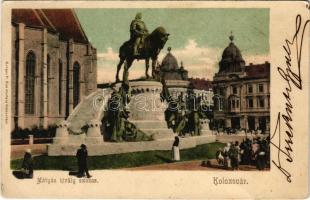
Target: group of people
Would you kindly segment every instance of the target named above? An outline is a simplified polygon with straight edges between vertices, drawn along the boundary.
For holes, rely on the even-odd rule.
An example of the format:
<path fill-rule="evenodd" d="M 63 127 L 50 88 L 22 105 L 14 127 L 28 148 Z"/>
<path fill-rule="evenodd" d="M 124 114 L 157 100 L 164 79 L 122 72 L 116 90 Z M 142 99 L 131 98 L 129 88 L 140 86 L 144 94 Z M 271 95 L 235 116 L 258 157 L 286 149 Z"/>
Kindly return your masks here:
<path fill-rule="evenodd" d="M 241 133 L 254 135 L 255 133 L 255 135 L 260 134 L 265 134 L 266 132 L 265 130 L 257 129 L 253 130 L 237 128 L 232 128 L 226 127 L 228 128 L 217 128 L 212 130 L 215 130 L 215 134 L 217 135 L 226 134 L 228 135 L 237 134 Z"/>
<path fill-rule="evenodd" d="M 82 144 L 78 150 L 77 151 L 76 155 L 78 167 L 77 177 L 83 177 L 86 175 L 87 178 L 89 178 L 92 176 L 89 174 L 87 162 L 88 154 L 87 148 L 85 144 Z M 21 177 L 19 178 L 33 178 L 34 164 L 31 152 L 31 149 L 27 149 L 25 152 L 22 164 L 20 173 L 19 173 Z"/>
<path fill-rule="evenodd" d="M 228 169 L 236 170 L 239 169 L 239 164 L 244 165 L 251 165 L 255 166 L 259 170 L 263 170 L 270 167 L 270 146 L 269 137 L 263 138 L 258 137 L 251 140 L 248 138 L 244 139 L 239 145 L 239 141 L 227 143 L 223 149 L 220 148 L 216 153 L 216 158 L 218 163 Z"/>

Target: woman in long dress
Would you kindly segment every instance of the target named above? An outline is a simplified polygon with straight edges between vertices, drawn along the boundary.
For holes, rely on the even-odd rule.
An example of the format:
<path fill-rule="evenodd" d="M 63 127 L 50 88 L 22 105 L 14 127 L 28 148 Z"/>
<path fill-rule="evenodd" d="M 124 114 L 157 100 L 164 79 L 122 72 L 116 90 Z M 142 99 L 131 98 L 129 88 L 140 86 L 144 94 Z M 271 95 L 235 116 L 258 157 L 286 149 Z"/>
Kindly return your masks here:
<path fill-rule="evenodd" d="M 180 159 L 179 143 L 179 137 L 177 136 L 175 136 L 175 138 L 172 149 L 173 157 L 173 161 L 179 161 Z"/>

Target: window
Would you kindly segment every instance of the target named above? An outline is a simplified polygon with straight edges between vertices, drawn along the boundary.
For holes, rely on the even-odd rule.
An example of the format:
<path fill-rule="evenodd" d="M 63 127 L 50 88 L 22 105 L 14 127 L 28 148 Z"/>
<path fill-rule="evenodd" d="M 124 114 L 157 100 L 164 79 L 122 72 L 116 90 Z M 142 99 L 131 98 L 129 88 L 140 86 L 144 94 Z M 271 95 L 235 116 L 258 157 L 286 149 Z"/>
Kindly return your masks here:
<path fill-rule="evenodd" d="M 257 105 L 261 108 L 264 108 L 265 106 L 264 102 L 264 98 L 262 97 L 258 97 L 258 104 L 260 105 Z"/>
<path fill-rule="evenodd" d="M 215 94 L 213 98 L 214 104 L 214 106 L 215 110 L 220 111 L 224 110 L 223 109 L 223 101 L 224 103 L 223 97 L 216 95 Z M 228 103 L 230 103 L 229 101 Z"/>
<path fill-rule="evenodd" d="M 59 58 L 59 75 L 58 80 L 59 92 L 58 96 L 59 94 L 59 114 L 62 114 L 62 83 L 63 69 L 62 62 Z"/>
<path fill-rule="evenodd" d="M 252 85 L 248 85 L 248 93 L 251 94 L 253 93 L 253 86 Z"/>
<path fill-rule="evenodd" d="M 33 52 L 29 52 L 27 55 L 26 60 L 26 64 L 25 83 L 25 114 L 34 114 L 34 108 L 35 90 L 35 76 L 36 60 L 35 56 Z"/>
<path fill-rule="evenodd" d="M 236 100 L 236 108 L 239 108 L 239 100 Z"/>
<path fill-rule="evenodd" d="M 252 98 L 248 98 L 248 103 L 247 101 L 248 105 L 248 108 L 253 108 L 253 99 Z"/>
<path fill-rule="evenodd" d="M 235 107 L 235 100 L 233 99 L 229 102 L 231 102 L 231 109 L 234 109 Z"/>
<path fill-rule="evenodd" d="M 75 62 L 73 66 L 73 105 L 74 107 L 78 105 L 79 101 L 80 91 L 79 92 L 80 88 L 79 82 L 80 76 L 80 67 L 79 63 Z"/>
<path fill-rule="evenodd" d="M 264 92 L 264 88 L 263 84 L 259 84 L 258 86 L 258 90 L 261 94 L 262 93 Z"/>
<path fill-rule="evenodd" d="M 233 94 L 237 94 L 237 86 L 232 86 Z"/>

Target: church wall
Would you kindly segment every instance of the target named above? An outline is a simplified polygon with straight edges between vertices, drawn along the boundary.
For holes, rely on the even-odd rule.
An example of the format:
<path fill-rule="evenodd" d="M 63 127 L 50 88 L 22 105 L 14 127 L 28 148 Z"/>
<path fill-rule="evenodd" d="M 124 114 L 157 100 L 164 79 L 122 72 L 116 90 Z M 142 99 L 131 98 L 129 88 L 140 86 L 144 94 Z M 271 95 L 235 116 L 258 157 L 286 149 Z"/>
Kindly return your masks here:
<path fill-rule="evenodd" d="M 58 64 L 59 54 L 58 42 L 59 42 L 57 35 L 56 36 L 52 34 L 47 34 L 47 55 L 49 55 L 50 61 L 50 67 L 48 77 L 48 92 L 49 90 L 48 99 L 48 113 L 47 113 L 49 120 L 47 121 L 55 121 L 52 119 L 58 117 L 58 95 L 59 97 L 58 90 L 58 75 L 59 73 L 58 68 L 59 62 Z"/>
<path fill-rule="evenodd" d="M 25 57 L 24 70 L 26 66 L 26 60 L 27 54 L 31 51 L 35 54 L 36 62 L 36 66 L 35 73 L 36 77 L 35 82 L 35 107 L 34 114 L 25 114 L 24 122 L 24 126 L 26 127 L 30 127 L 35 125 L 38 126 L 40 121 L 39 119 L 41 110 L 41 103 L 40 97 L 42 90 L 41 85 L 42 61 L 42 29 L 35 29 L 27 27 L 25 27 L 24 36 L 25 40 L 24 41 L 25 48 L 24 59 Z M 24 95 L 26 94 L 21 94 Z"/>
<path fill-rule="evenodd" d="M 46 35 L 47 37 L 46 45 L 47 49 L 47 53 L 50 57 L 49 92 L 47 121 L 48 125 L 54 124 L 56 122 L 60 119 L 64 119 L 70 113 L 66 112 L 69 106 L 69 96 L 67 75 L 69 68 L 68 46 L 69 42 L 60 40 L 58 33 L 53 33 L 48 31 Z M 34 52 L 36 58 L 35 85 L 35 105 L 34 114 L 25 114 L 22 127 L 25 128 L 29 128 L 42 125 L 43 113 L 43 90 L 41 81 L 43 74 L 43 37 L 44 33 L 43 29 L 31 28 L 26 26 L 24 30 L 24 57 L 25 61 L 23 65 L 25 70 L 27 53 L 30 51 Z M 90 92 L 95 91 L 97 86 L 96 77 L 97 70 L 96 67 L 96 50 L 90 47 L 89 56 L 87 53 L 88 44 L 84 44 L 74 43 L 73 58 L 72 65 L 76 60 L 80 65 L 81 69 L 80 74 L 80 93 L 81 97 L 87 96 Z M 16 68 L 18 59 L 18 27 L 12 26 L 12 87 L 11 85 L 12 91 L 12 130 L 14 127 L 14 118 L 19 118 L 17 102 L 18 94 L 25 95 L 24 88 L 18 88 L 17 86 L 18 72 L 16 72 Z M 59 59 L 62 63 L 61 89 L 59 85 Z M 16 125 L 18 125 L 16 120 Z"/>
<path fill-rule="evenodd" d="M 61 60 L 62 64 L 62 71 L 61 84 L 62 82 L 61 88 L 60 95 L 62 95 L 61 102 L 59 102 L 58 103 L 58 107 L 59 105 L 59 103 L 61 103 L 61 109 L 59 113 L 59 117 L 64 118 L 66 113 L 66 109 L 67 91 L 67 79 L 68 67 L 67 51 L 68 43 L 65 41 L 60 41 L 59 44 L 59 59 Z M 58 100 L 59 101 L 59 97 Z M 59 111 L 59 107 L 58 108 Z"/>
<path fill-rule="evenodd" d="M 87 72 L 85 68 L 85 65 L 88 64 L 84 61 L 86 61 L 85 57 L 87 48 L 86 49 L 86 45 L 81 44 L 77 43 L 74 43 L 74 56 L 72 64 L 73 64 L 76 62 L 78 62 L 80 66 L 80 77 L 79 75 L 80 81 L 80 92 L 79 103 L 85 96 L 85 75 Z"/>
<path fill-rule="evenodd" d="M 92 54 L 94 53 L 90 45 L 82 44 L 78 43 L 74 43 L 74 59 L 73 63 L 77 61 L 80 65 L 81 69 L 80 70 L 80 95 L 81 93 L 80 100 L 81 100 L 95 90 L 97 83 L 97 74 L 96 76 L 97 71 L 96 60 Z"/>
<path fill-rule="evenodd" d="M 91 67 L 89 71 L 88 80 L 88 86 L 87 84 L 88 90 L 88 94 L 92 93 L 92 92 L 96 91 L 97 87 L 97 52 L 95 48 L 92 48 L 91 51 L 92 51 L 91 62 L 92 63 Z"/>

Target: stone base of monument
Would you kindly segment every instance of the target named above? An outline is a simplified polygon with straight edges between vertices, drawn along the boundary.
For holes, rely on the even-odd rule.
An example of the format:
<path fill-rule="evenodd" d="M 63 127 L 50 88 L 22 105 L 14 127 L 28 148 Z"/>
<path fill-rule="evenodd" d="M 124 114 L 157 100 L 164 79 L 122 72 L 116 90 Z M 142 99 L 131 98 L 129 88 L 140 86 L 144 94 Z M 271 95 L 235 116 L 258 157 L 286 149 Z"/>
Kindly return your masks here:
<path fill-rule="evenodd" d="M 162 139 L 160 140 L 149 141 L 137 142 L 121 142 L 117 143 L 109 142 L 103 142 L 95 144 L 91 143 L 87 144 L 88 154 L 91 156 L 104 155 L 126 153 L 133 152 L 137 152 L 157 150 L 171 150 L 174 139 Z M 48 156 L 74 156 L 79 148 L 81 143 L 69 143 L 65 144 L 54 144 L 48 145 Z M 180 149 L 184 149 L 193 148 L 199 145 L 210 143 L 216 141 L 216 136 L 208 134 L 208 135 L 195 136 L 191 137 L 180 138 Z"/>
<path fill-rule="evenodd" d="M 129 142 L 105 142 L 103 138 L 105 132 L 100 129 L 103 116 L 108 105 L 108 99 L 111 97 L 112 89 L 100 89 L 87 97 L 76 107 L 67 120 L 59 122 L 57 126 L 56 135 L 52 144 L 48 145 L 48 155 L 52 156 L 75 155 L 81 144 L 86 144 L 88 149 L 89 155 L 102 155 L 155 150 L 171 150 L 175 135 L 172 130 L 168 128 L 165 119 L 165 111 L 167 108 L 167 104 L 161 100 L 162 84 L 156 81 L 130 81 L 131 94 L 130 97 L 130 102 L 127 106 L 129 110 L 129 121 L 146 134 L 152 137 L 153 141 Z M 192 148 L 198 145 L 214 142 L 217 138 L 205 127 L 206 122 L 201 121 L 202 131 L 200 136 L 186 137 L 180 139 L 180 149 Z M 115 86 L 120 87 L 120 83 Z"/>
<path fill-rule="evenodd" d="M 131 81 L 129 84 L 131 89 L 131 93 L 130 102 L 128 106 L 129 110 L 129 121 L 134 124 L 142 131 L 153 138 L 155 140 L 170 139 L 174 138 L 172 129 L 168 129 L 164 114 L 167 107 L 167 104 L 161 100 L 162 84 L 157 81 Z"/>
<path fill-rule="evenodd" d="M 156 120 L 158 121 L 148 120 L 130 120 L 131 123 L 135 124 L 137 128 L 138 128 L 142 131 L 147 135 L 152 137 L 155 140 L 169 139 L 173 139 L 174 138 L 174 134 L 172 130 L 173 129 L 169 129 L 168 130 L 166 121 Z"/>

